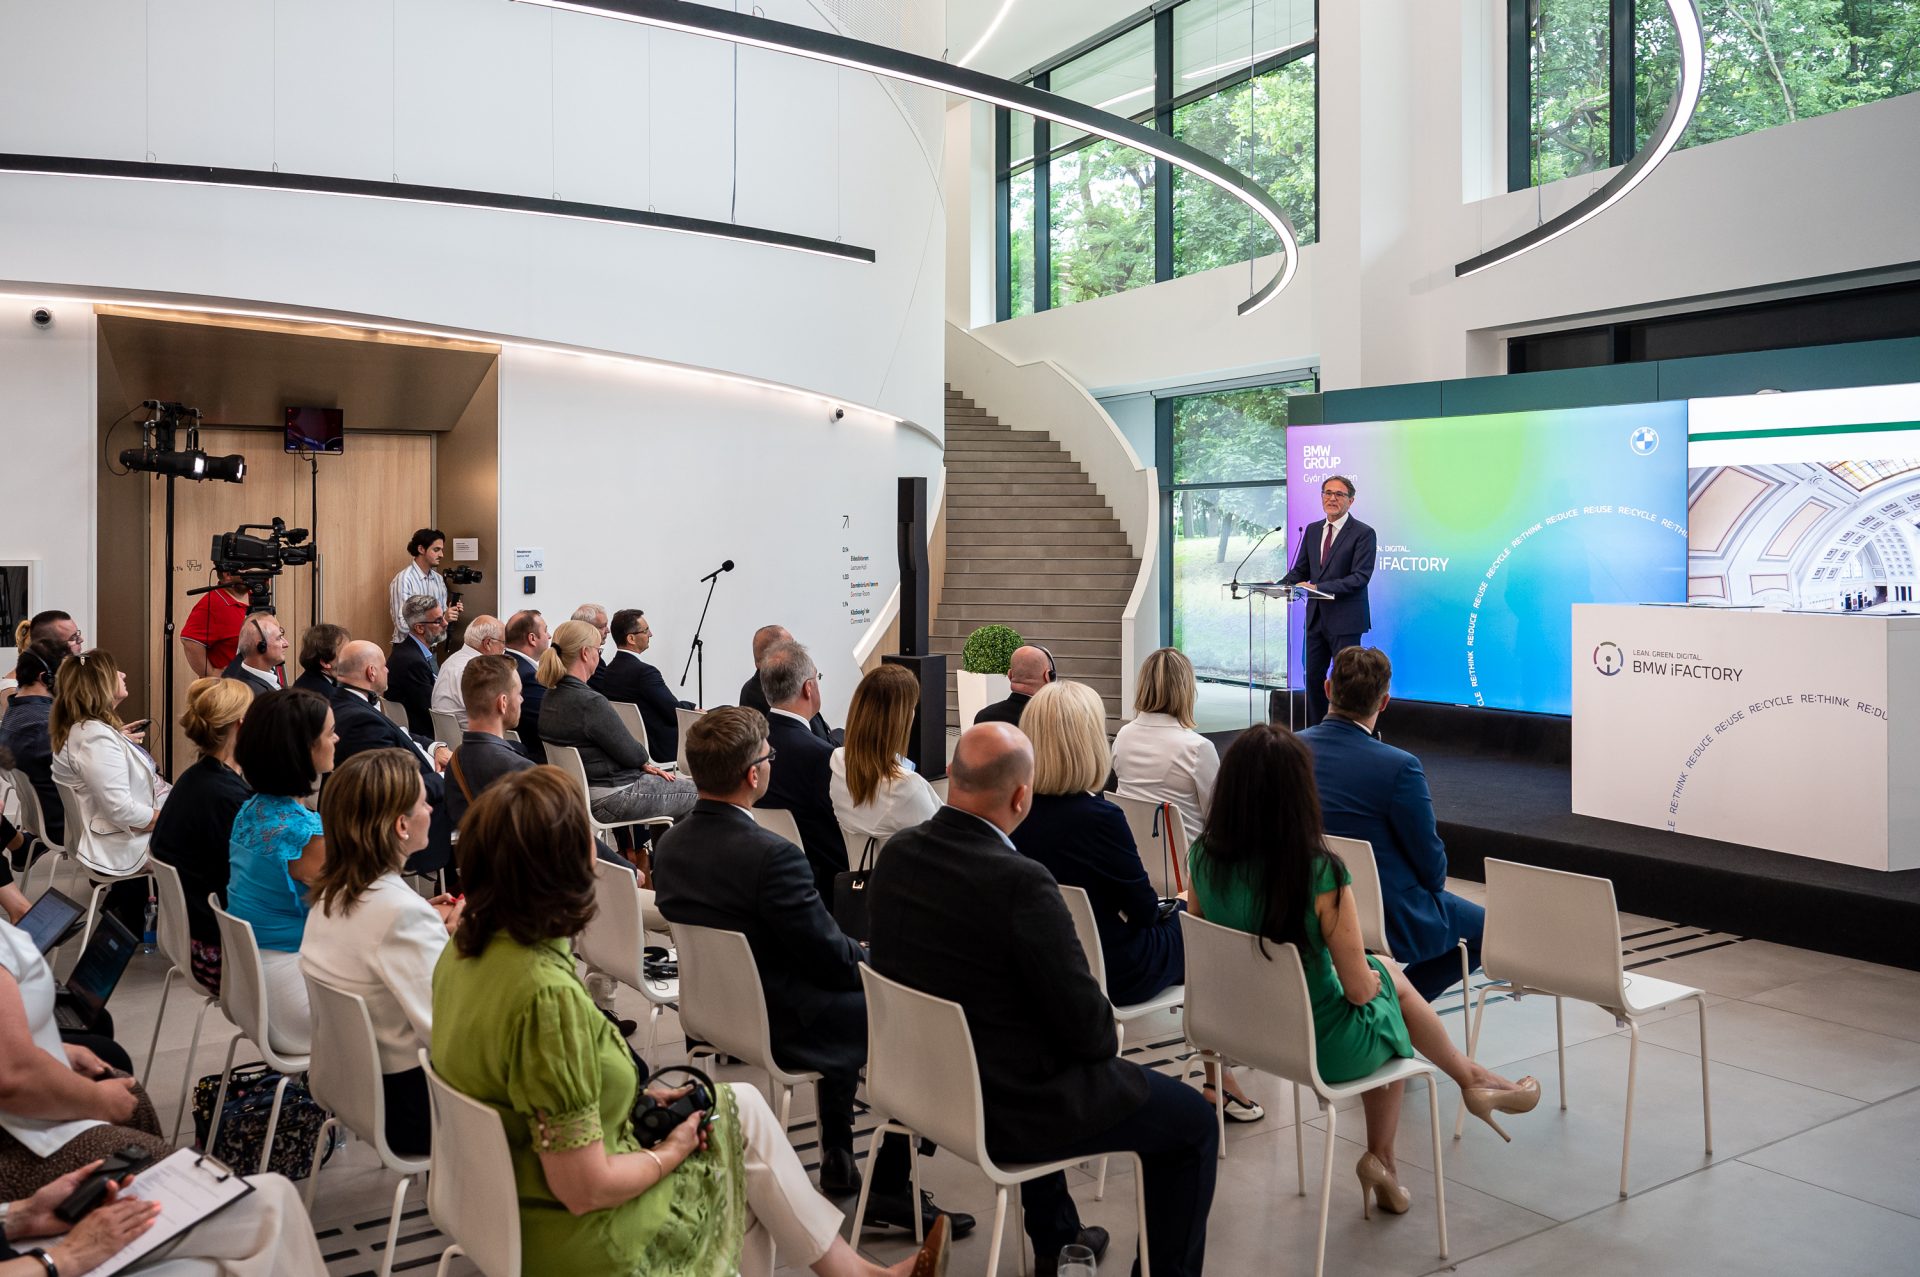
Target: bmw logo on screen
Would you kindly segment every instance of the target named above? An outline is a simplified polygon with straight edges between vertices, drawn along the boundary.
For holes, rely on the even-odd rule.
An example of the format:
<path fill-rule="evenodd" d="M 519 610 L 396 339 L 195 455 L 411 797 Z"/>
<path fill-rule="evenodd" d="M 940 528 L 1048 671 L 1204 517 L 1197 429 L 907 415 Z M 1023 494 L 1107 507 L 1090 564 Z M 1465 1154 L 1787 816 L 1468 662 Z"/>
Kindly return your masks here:
<path fill-rule="evenodd" d="M 1593 661 L 1596 668 L 1602 675 L 1613 676 L 1621 672 L 1624 662 L 1622 650 L 1618 645 L 1610 641 L 1603 641 L 1594 650 Z"/>
<path fill-rule="evenodd" d="M 1635 453 L 1642 456 L 1652 455 L 1657 449 L 1660 441 L 1658 431 L 1649 426 L 1642 426 L 1633 430 L 1630 435 L 1630 446 Z"/>

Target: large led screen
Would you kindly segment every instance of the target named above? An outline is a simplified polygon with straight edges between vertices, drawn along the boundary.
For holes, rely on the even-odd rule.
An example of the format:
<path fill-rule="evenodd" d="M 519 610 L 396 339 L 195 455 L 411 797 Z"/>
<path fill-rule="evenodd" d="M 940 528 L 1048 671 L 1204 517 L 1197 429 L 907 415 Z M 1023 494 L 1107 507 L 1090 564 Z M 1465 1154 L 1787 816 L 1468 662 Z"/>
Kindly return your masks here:
<path fill-rule="evenodd" d="M 1362 642 L 1385 651 L 1394 663 L 1393 692 L 1399 698 L 1559 714 L 1570 714 L 1571 607 L 1576 603 L 1684 602 L 1687 570 L 1687 408 L 1680 402 L 1288 428 L 1287 554 L 1295 553 L 1305 526 L 1321 518 L 1319 488 L 1327 475 L 1345 474 L 1357 489 L 1351 515 L 1376 529 L 1379 552 L 1370 586 L 1371 629 Z M 1304 604 L 1295 608 L 1291 651 L 1299 653 Z M 1287 570 L 1277 554 L 1267 566 L 1277 578 Z"/>

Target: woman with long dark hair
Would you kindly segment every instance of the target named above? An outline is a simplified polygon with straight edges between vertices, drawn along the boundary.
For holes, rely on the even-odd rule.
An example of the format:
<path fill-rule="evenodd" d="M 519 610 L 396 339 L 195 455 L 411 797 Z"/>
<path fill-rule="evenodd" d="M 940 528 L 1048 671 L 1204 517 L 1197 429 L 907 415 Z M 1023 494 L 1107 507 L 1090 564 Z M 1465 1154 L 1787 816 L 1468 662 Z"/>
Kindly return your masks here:
<path fill-rule="evenodd" d="M 1259 937 L 1265 942 L 1294 945 L 1299 952 L 1313 1009 L 1319 1071 L 1330 1084 L 1362 1078 L 1395 1058 L 1410 1058 L 1416 1049 L 1462 1088 L 1466 1108 L 1507 1138 L 1492 1114 L 1529 1112 L 1539 1101 L 1539 1083 L 1530 1077 L 1515 1084 L 1469 1059 L 1454 1045 L 1432 1008 L 1395 968 L 1365 952 L 1349 874 L 1338 856 L 1326 847 L 1310 752 L 1294 733 L 1274 724 L 1258 724 L 1237 737 L 1222 760 L 1204 832 L 1190 847 L 1194 914 Z M 1365 1202 L 1375 1200 L 1389 1213 L 1405 1213 L 1410 1196 L 1400 1184 L 1394 1150 L 1404 1082 L 1398 1082 L 1364 1093 L 1368 1151 L 1356 1166 Z"/>

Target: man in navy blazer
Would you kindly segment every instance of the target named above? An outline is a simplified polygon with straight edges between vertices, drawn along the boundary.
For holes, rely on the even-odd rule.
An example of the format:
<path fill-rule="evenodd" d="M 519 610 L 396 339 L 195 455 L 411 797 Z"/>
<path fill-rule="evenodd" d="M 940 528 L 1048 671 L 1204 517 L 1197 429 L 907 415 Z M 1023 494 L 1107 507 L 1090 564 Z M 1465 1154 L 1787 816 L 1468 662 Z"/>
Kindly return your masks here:
<path fill-rule="evenodd" d="M 1322 519 L 1306 525 L 1293 566 L 1283 580 L 1289 584 L 1303 584 L 1335 597 L 1326 600 L 1309 599 L 1305 616 L 1302 678 L 1307 701 L 1309 725 L 1317 724 L 1327 715 L 1328 703 L 1323 684 L 1334 655 L 1343 649 L 1356 646 L 1371 627 L 1368 587 L 1376 562 L 1376 530 L 1350 516 L 1356 489 L 1348 477 L 1334 474 L 1321 483 Z"/>
<path fill-rule="evenodd" d="M 506 632 L 507 655 L 513 659 L 521 677 L 523 701 L 518 730 L 525 753 L 536 763 L 544 763 L 546 759 L 540 728 L 540 712 L 546 688 L 536 680 L 539 657 L 552 642 L 547 625 L 540 611 L 528 608 L 509 617 Z"/>
<path fill-rule="evenodd" d="M 336 763 L 367 750 L 393 747 L 410 752 L 418 765 L 432 813 L 428 846 L 408 859 L 406 872 L 424 874 L 451 868 L 452 823 L 446 804 L 446 784 L 441 773 L 452 750 L 428 736 L 417 735 L 388 718 L 377 702 L 389 687 L 389 673 L 384 652 L 376 643 L 357 639 L 344 646 L 334 664 L 335 686 L 331 700 L 338 740 L 335 751 Z"/>
<path fill-rule="evenodd" d="M 1312 751 L 1326 833 L 1371 843 L 1384 901 L 1386 940 L 1413 987 L 1430 1003 L 1459 980 L 1458 943 L 1468 943 L 1470 969 L 1478 969 L 1485 912 L 1481 906 L 1444 890 L 1449 860 L 1438 833 L 1430 791 L 1420 762 L 1413 754 L 1383 743 L 1374 734 L 1375 723 L 1389 701 L 1390 661 L 1377 649 L 1351 647 L 1335 656 L 1326 686 L 1332 709 L 1325 721 L 1300 733 Z"/>
<path fill-rule="evenodd" d="M 635 704 L 645 728 L 649 754 L 669 762 L 677 757 L 679 746 L 678 708 L 693 709 L 693 704 L 675 699 L 660 671 L 640 658 L 651 645 L 652 630 L 640 609 L 623 609 L 613 614 L 610 631 L 617 648 L 611 660 L 602 666 L 591 686 L 610 700 Z"/>
<path fill-rule="evenodd" d="M 760 664 L 760 679 L 768 699 L 768 744 L 775 752 L 769 789 L 756 806 L 792 812 L 821 898 L 832 901 L 835 875 L 849 869 L 846 845 L 831 798 L 831 759 L 835 746 L 814 732 L 810 722 L 820 714 L 819 670 L 803 646 L 790 640 L 772 645 Z"/>

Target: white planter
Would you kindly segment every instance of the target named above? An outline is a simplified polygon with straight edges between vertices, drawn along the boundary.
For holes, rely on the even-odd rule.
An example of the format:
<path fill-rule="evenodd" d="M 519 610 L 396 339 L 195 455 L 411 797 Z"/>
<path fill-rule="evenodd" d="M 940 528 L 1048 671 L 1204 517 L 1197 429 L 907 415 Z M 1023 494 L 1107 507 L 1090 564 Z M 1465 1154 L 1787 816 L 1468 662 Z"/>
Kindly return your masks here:
<path fill-rule="evenodd" d="M 989 705 L 1005 699 L 1011 694 L 1008 676 L 1004 674 L 980 674 L 961 670 L 957 674 L 959 721 L 962 732 L 971 727 L 977 714 Z"/>

